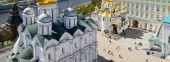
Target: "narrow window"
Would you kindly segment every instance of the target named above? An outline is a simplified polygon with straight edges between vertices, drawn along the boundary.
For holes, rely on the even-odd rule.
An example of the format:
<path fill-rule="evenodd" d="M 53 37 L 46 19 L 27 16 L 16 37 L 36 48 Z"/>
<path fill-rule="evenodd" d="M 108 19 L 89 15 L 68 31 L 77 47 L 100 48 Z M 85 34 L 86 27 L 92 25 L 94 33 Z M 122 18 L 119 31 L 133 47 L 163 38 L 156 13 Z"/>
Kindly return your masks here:
<path fill-rule="evenodd" d="M 77 58 L 75 58 L 74 62 L 77 62 Z"/>
<path fill-rule="evenodd" d="M 62 54 L 66 53 L 65 52 L 64 48 L 62 48 Z"/>
<path fill-rule="evenodd" d="M 31 20 L 30 24 L 32 24 L 32 17 L 30 17 Z"/>
<path fill-rule="evenodd" d="M 69 29 L 71 26 L 71 20 L 69 18 Z"/>
<path fill-rule="evenodd" d="M 77 48 L 77 43 L 75 43 L 75 48 Z"/>
<path fill-rule="evenodd" d="M 42 34 L 44 34 L 44 27 L 42 25 Z"/>
<path fill-rule="evenodd" d="M 53 17 L 54 17 L 53 14 L 53 8 L 52 11 L 52 20 L 54 20 Z"/>
<path fill-rule="evenodd" d="M 51 60 L 51 57 L 49 53 L 48 56 L 48 60 Z"/>
<path fill-rule="evenodd" d="M 168 41 L 170 44 L 170 38 L 169 36 Z"/>
<path fill-rule="evenodd" d="M 26 18 L 26 26 L 27 24 L 27 16 Z"/>
<path fill-rule="evenodd" d="M 49 35 L 49 26 L 47 26 L 47 32 Z"/>
<path fill-rule="evenodd" d="M 75 18 L 74 20 L 74 27 L 75 25 Z"/>

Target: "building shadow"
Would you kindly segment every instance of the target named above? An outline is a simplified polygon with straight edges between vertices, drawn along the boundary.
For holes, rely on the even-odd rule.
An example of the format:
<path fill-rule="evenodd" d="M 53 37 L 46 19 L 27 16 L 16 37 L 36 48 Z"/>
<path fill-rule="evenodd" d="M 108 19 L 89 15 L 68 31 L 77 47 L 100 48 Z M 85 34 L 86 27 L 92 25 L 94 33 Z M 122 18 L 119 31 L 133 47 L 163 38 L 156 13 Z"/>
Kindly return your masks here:
<path fill-rule="evenodd" d="M 142 39 L 142 36 L 144 36 L 145 31 L 138 29 L 133 28 L 129 28 L 125 30 L 125 36 L 123 32 L 119 35 L 122 37 L 127 38 L 138 39 Z"/>
<path fill-rule="evenodd" d="M 98 62 L 116 62 L 112 60 L 108 60 L 103 57 L 104 56 L 97 55 L 98 59 Z"/>

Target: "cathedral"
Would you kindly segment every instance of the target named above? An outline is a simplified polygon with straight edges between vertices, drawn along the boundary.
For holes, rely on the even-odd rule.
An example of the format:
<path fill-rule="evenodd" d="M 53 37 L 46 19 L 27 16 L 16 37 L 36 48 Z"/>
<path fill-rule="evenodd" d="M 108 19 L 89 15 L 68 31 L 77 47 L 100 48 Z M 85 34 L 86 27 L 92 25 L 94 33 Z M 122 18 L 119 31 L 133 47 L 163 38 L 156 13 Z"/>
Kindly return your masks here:
<path fill-rule="evenodd" d="M 128 28 L 128 17 L 126 16 L 127 10 L 128 9 L 124 6 L 120 6 L 119 3 L 113 0 L 102 0 L 101 8 L 100 10 L 98 6 L 95 7 L 95 11 L 93 15 L 92 16 L 93 19 L 96 20 L 96 21 L 99 26 L 99 28 L 102 32 L 107 33 L 111 32 L 115 34 L 119 34 L 121 33 Z"/>
<path fill-rule="evenodd" d="M 92 18 L 83 16 L 84 15 L 77 14 L 75 9 L 70 7 L 66 9 L 65 9 L 63 14 L 58 14 L 57 0 L 37 0 L 38 8 L 38 16 L 35 15 L 34 9 L 30 6 L 24 9 L 23 14 L 22 12 L 23 19 L 23 23 L 18 26 L 18 32 L 19 36 L 8 58 L 7 62 L 97 62 L 97 42 L 96 37 L 98 29 L 98 26 L 96 22 Z"/>

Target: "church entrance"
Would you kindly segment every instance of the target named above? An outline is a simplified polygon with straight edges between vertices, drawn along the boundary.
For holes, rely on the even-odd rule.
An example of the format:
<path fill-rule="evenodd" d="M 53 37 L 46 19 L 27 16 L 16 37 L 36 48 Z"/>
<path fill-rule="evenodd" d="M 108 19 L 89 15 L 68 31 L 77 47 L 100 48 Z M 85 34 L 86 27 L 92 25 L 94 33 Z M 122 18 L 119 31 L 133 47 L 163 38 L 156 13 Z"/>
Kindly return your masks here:
<path fill-rule="evenodd" d="M 138 28 L 138 21 L 136 20 L 133 21 L 133 26 L 134 28 Z"/>
<path fill-rule="evenodd" d="M 117 25 L 116 24 L 112 24 L 113 29 L 113 33 L 116 34 L 117 34 Z"/>

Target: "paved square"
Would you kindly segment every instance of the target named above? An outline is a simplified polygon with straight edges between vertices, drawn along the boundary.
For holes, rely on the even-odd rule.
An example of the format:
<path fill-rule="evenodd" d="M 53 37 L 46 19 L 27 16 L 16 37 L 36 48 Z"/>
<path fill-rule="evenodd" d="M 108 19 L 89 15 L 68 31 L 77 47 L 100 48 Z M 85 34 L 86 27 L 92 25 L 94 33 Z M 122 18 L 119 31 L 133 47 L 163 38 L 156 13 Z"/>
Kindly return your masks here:
<path fill-rule="evenodd" d="M 146 32 L 143 30 L 132 28 L 130 28 L 125 31 L 126 32 L 126 36 L 120 35 L 124 37 L 121 38 L 117 41 L 113 40 L 114 39 L 109 39 L 105 37 L 100 33 L 102 32 L 98 32 L 97 36 L 99 37 L 97 37 L 98 43 L 98 60 L 99 58 L 98 62 L 107 62 L 108 60 L 112 60 L 116 62 L 147 62 L 148 59 L 148 62 L 170 62 L 170 60 L 162 59 L 158 57 L 156 57 L 152 55 L 148 55 L 146 54 L 146 50 L 143 49 L 147 49 L 148 45 L 148 36 L 152 34 L 152 35 L 156 35 L 155 34 L 150 32 Z M 134 48 L 136 47 L 135 42 L 137 43 L 140 42 L 144 45 L 140 47 L 137 46 L 137 50 Z M 131 47 L 130 51 L 128 48 L 130 48 Z M 119 45 L 119 49 L 118 47 Z"/>

